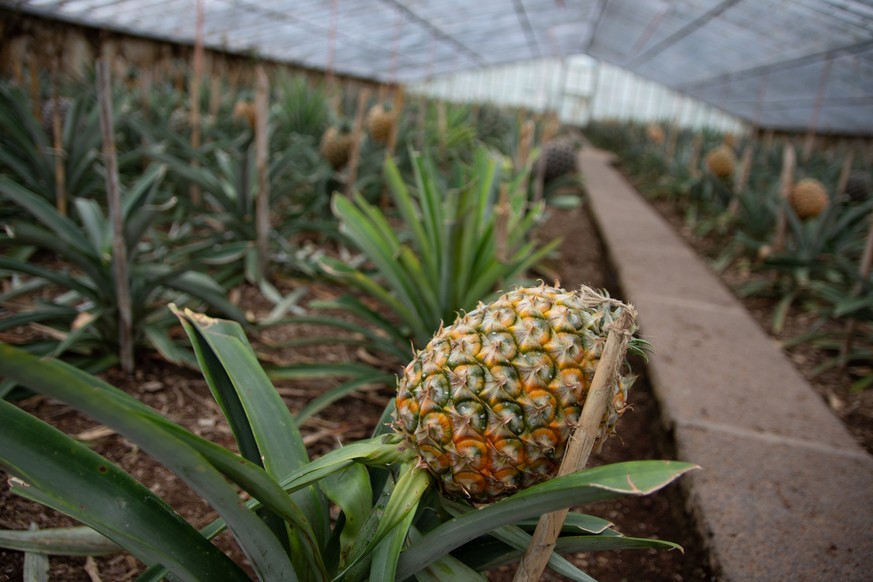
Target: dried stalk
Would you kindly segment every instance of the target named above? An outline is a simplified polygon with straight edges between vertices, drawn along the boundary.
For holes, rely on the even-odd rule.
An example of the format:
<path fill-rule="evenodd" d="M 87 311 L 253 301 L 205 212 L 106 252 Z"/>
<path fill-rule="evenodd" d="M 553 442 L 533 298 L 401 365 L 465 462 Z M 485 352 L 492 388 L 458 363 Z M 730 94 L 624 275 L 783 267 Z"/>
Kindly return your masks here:
<path fill-rule="evenodd" d="M 60 101 L 58 90 L 58 78 L 59 60 L 57 56 L 52 62 L 51 88 L 52 110 L 52 134 L 55 176 L 55 198 L 57 211 L 63 216 L 67 216 L 67 203 L 66 180 L 64 160 L 65 154 L 63 147 Z"/>
<path fill-rule="evenodd" d="M 745 147 L 742 154 L 739 167 L 739 176 L 734 184 L 733 193 L 728 209 L 731 216 L 736 216 L 739 209 L 739 197 L 747 186 L 750 174 L 753 151 L 753 145 L 749 142 Z"/>
<path fill-rule="evenodd" d="M 348 172 L 345 193 L 347 197 L 351 197 L 353 192 L 356 181 L 360 154 L 360 148 L 365 111 L 370 92 L 369 88 L 364 87 L 359 90 L 357 102 L 352 136 L 353 140 L 348 167 Z"/>
<path fill-rule="evenodd" d="M 269 203 L 270 195 L 268 171 L 268 127 L 269 105 L 268 101 L 269 87 L 269 81 L 263 66 L 259 64 L 256 70 L 257 83 L 255 101 L 255 162 L 258 179 L 258 191 L 256 201 L 256 215 L 257 277 L 260 282 L 267 277 L 269 249 L 268 245 L 270 225 L 269 220 Z"/>
<path fill-rule="evenodd" d="M 850 149 L 845 156 L 838 180 L 837 186 L 836 195 L 841 195 L 845 192 L 849 177 L 853 166 L 854 158 L 854 151 Z"/>
<path fill-rule="evenodd" d="M 619 370 L 635 327 L 636 310 L 628 304 L 622 311 L 610 329 L 601 359 L 598 365 L 578 423 L 569 440 L 564 457 L 557 476 L 571 474 L 584 468 L 592 450 L 612 395 L 612 388 L 619 379 Z M 528 582 L 538 580 L 546 566 L 554 548 L 569 509 L 564 509 L 541 516 L 531 540 L 515 574 L 513 582 Z"/>
<path fill-rule="evenodd" d="M 109 212 L 112 228 L 112 259 L 118 308 L 120 356 L 122 370 L 130 375 L 134 368 L 131 299 L 130 295 L 127 253 L 125 242 L 121 200 L 114 135 L 112 109 L 112 96 L 110 80 L 109 63 L 103 58 L 98 60 L 96 67 L 97 77 L 97 88 L 100 110 L 100 118 L 103 146 L 103 156 Z"/>
<path fill-rule="evenodd" d="M 796 156 L 794 148 L 791 143 L 786 143 L 784 147 L 782 172 L 780 178 L 780 196 L 783 201 L 787 201 L 794 184 L 794 174 L 796 163 Z M 783 203 L 778 213 L 773 249 L 778 250 L 784 249 L 787 227 L 787 219 L 785 207 Z"/>

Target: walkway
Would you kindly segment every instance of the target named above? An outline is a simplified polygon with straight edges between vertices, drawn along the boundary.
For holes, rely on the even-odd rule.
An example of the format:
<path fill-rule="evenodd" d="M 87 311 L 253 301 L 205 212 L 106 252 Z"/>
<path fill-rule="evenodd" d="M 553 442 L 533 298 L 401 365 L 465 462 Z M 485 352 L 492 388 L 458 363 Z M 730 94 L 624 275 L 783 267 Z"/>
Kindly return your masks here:
<path fill-rule="evenodd" d="M 721 580 L 734 582 L 873 581 L 873 458 L 861 448 L 770 338 L 718 278 L 609 163 L 610 155 L 587 147 L 579 155 L 592 210 L 626 298 L 638 308 L 642 335 L 655 346 L 649 365 L 651 382 L 667 426 L 674 431 L 678 458 L 699 464 L 703 469 L 683 478 L 688 508 L 696 516 Z"/>

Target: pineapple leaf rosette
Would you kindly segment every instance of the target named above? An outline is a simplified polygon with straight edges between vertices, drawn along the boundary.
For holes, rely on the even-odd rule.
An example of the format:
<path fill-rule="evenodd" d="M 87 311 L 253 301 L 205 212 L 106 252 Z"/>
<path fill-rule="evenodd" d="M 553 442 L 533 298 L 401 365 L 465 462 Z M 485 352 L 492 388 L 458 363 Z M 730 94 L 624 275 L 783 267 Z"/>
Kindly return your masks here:
<path fill-rule="evenodd" d="M 396 401 L 396 428 L 419 456 L 421 463 L 437 478 L 446 494 L 468 497 L 477 502 L 492 501 L 556 476 L 569 438 L 578 421 L 611 325 L 625 305 L 585 286 L 575 292 L 543 285 L 510 291 L 489 305 L 482 304 L 447 327 L 441 328 L 425 348 L 417 353 L 399 380 Z M 601 441 L 612 431 L 626 404 L 626 395 L 634 377 L 622 374 L 612 383 L 612 397 L 599 431 Z"/>
<path fill-rule="evenodd" d="M 0 468 L 9 475 L 10 491 L 66 513 L 85 525 L 58 541 L 40 540 L 39 553 L 88 552 L 127 552 L 148 567 L 138 580 L 250 580 L 248 572 L 209 541 L 228 528 L 260 580 L 362 581 L 367 580 L 484 580 L 487 570 L 516 561 L 531 543 L 531 520 L 565 508 L 627 495 L 644 495 L 657 491 L 694 467 L 678 461 L 630 461 L 554 476 L 589 393 L 603 394 L 591 385 L 597 365 L 613 362 L 606 339 L 613 324 L 620 330 L 630 307 L 586 288 L 572 292 L 544 285 L 514 290 L 443 327 L 406 369 L 373 437 L 348 443 L 311 460 L 296 421 L 259 363 L 239 324 L 174 308 L 195 350 L 205 378 L 237 441 L 238 453 L 196 435 L 127 394 L 61 361 L 42 359 L 0 342 L 0 375 L 66 403 L 119 433 L 180 476 L 220 517 L 198 530 L 143 484 L 94 451 L 5 400 L 0 399 Z M 669 541 L 623 537 L 601 518 L 570 512 L 555 549 L 569 553 L 602 549 L 678 548 Z M 611 379 L 611 399 L 598 431 L 605 438 L 623 410 L 630 377 L 620 374 Z M 0 532 L 0 546 L 28 552 L 39 532 Z M 592 579 L 558 554 L 548 556 L 548 567 L 571 580 Z M 388 428 L 393 411 L 395 430 Z"/>

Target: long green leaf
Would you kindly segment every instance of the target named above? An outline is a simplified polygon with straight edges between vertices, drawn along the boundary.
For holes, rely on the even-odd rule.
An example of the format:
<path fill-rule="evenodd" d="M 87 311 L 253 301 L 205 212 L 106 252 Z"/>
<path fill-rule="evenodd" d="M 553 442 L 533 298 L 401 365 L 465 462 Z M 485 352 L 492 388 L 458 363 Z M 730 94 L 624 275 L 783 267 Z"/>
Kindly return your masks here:
<path fill-rule="evenodd" d="M 50 555 L 83 556 L 94 556 L 114 554 L 121 550 L 120 546 L 92 528 L 85 526 L 64 528 L 52 528 L 37 530 L 0 530 L 0 547 L 19 551 L 34 552 Z"/>
<path fill-rule="evenodd" d="M 69 404 L 126 437 L 176 473 L 211 504 L 216 511 L 226 519 L 240 546 L 249 558 L 255 570 L 262 579 L 271 579 L 275 576 L 290 580 L 296 579 L 296 575 L 281 545 L 258 517 L 241 506 L 237 493 L 200 453 L 170 431 L 162 430 L 146 407 L 124 393 L 101 382 L 62 362 L 54 360 L 42 360 L 4 344 L 0 344 L 0 373 L 25 386 Z"/>
<path fill-rule="evenodd" d="M 504 525 L 567 507 L 615 497 L 626 494 L 641 495 L 650 493 L 665 486 L 684 473 L 695 468 L 692 464 L 675 461 L 635 461 L 603 466 L 556 478 L 522 491 L 508 498 L 451 520 L 429 532 L 417 543 L 409 547 L 402 555 L 398 570 L 398 578 L 404 579 L 461 545 Z"/>
<path fill-rule="evenodd" d="M 228 579 L 247 580 L 243 572 L 162 501 L 129 475 L 85 446 L 5 401 L 0 400 L 0 443 L 0 460 L 7 470 L 22 481 L 15 491 L 69 515 L 88 525 L 125 548 L 147 564 L 163 564 L 183 580 L 198 580 L 227 575 Z"/>

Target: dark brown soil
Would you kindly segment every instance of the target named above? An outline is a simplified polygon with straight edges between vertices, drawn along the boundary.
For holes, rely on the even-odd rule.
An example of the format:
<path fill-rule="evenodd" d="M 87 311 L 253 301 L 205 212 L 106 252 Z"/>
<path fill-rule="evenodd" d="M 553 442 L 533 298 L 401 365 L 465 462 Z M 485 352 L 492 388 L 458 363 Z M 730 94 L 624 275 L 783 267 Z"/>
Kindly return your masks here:
<path fill-rule="evenodd" d="M 651 496 L 600 503 L 580 510 L 611 520 L 626 535 L 663 538 L 682 544 L 686 554 L 675 551 L 636 550 L 617 553 L 591 553 L 572 555 L 571 560 L 601 582 L 643 580 L 652 582 L 712 580 L 704 548 L 689 517 L 685 513 L 679 486 L 674 485 Z M 106 379 L 193 431 L 224 446 L 234 448 L 231 434 L 199 373 L 175 367 L 153 357 L 141 362 L 134 379 L 115 371 L 105 374 Z M 19 403 L 23 408 L 70 434 L 85 436 L 93 448 L 127 470 L 161 496 L 195 525 L 203 525 L 215 517 L 211 509 L 166 470 L 118 435 L 86 432 L 99 427 L 66 406 L 37 395 Z M 557 277 L 564 287 L 572 288 L 584 283 L 594 287 L 609 289 L 614 296 L 621 297 L 595 230 L 584 208 L 573 210 L 554 210 L 542 231 L 550 237 L 565 236 L 559 256 L 551 260 L 538 275 L 548 280 Z M 631 393 L 630 407 L 621 420 L 616 434 L 591 461 L 596 465 L 626 460 L 674 458 L 669 441 L 661 432 L 657 405 L 646 382 L 644 366 L 634 366 L 641 376 Z M 356 394 L 324 410 L 301 428 L 312 455 L 317 455 L 340 444 L 368 436 L 392 392 L 386 389 Z M 70 519 L 10 494 L 4 480 L 0 490 L 0 528 L 24 529 L 34 522 L 39 528 L 73 525 Z M 103 581 L 121 581 L 133 579 L 142 567 L 126 554 L 96 559 L 96 570 Z M 85 558 L 52 558 L 51 579 L 73 582 L 93 580 L 85 569 Z M 277 385 L 291 410 L 298 410 L 324 388 L 316 382 L 290 382 Z M 325 358 L 352 360 L 362 355 L 334 347 L 277 354 L 276 358 L 292 360 Z M 0 551 L 0 582 L 22 579 L 22 554 Z M 258 315 L 270 308 L 252 288 L 239 290 L 240 305 Z M 244 561 L 230 536 L 224 534 L 216 543 L 238 561 Z M 338 291 L 326 285 L 312 288 L 311 296 L 323 298 L 334 295 Z M 511 580 L 511 567 L 488 573 L 491 580 Z M 273 330 L 270 341 L 281 341 L 281 332 Z M 546 572 L 544 580 L 563 579 Z M 284 281 L 288 291 L 295 282 Z"/>

